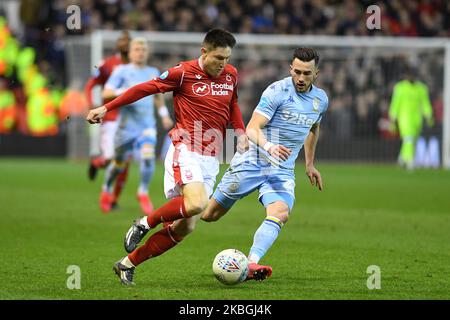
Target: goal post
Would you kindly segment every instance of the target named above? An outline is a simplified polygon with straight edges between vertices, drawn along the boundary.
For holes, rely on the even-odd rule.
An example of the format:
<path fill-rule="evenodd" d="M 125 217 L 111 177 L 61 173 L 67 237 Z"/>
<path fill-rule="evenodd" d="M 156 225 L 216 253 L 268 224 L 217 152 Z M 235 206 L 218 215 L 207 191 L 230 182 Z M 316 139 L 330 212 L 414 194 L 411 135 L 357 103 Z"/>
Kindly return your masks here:
<path fill-rule="evenodd" d="M 450 169 L 450 40 L 447 39 L 445 49 L 444 74 L 444 90 L 443 97 L 444 95 L 443 103 L 444 101 L 443 116 L 443 137 L 442 141 L 443 165 L 445 169 Z"/>

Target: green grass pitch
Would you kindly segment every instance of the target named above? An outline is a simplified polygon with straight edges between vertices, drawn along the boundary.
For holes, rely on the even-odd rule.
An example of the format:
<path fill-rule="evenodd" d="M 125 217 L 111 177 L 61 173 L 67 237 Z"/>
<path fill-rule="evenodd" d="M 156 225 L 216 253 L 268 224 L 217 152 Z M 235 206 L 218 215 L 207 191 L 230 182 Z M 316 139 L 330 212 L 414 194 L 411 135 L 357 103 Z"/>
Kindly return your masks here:
<path fill-rule="evenodd" d="M 221 284 L 212 276 L 211 265 L 215 254 L 225 248 L 236 248 L 248 254 L 254 233 L 264 217 L 264 211 L 254 194 L 242 200 L 218 223 L 198 223 L 197 230 L 172 251 L 146 262 L 135 271 L 135 287 L 122 286 L 112 271 L 112 264 L 124 255 L 123 238 L 133 219 L 141 215 L 135 196 L 138 178 L 136 164 L 132 167 L 130 178 L 121 199 L 121 210 L 105 215 L 100 212 L 97 202 L 103 172 L 94 183 L 87 180 L 85 163 L 50 159 L 26 159 L 2 158 L 0 162 L 0 224 L 2 269 L 0 299 L 450 299 L 450 170 L 417 170 L 409 173 L 395 166 L 317 163 L 324 179 L 325 189 L 321 192 L 309 186 L 301 163 L 297 167 L 297 200 L 289 221 L 284 227 L 278 239 L 262 262 L 274 268 L 273 276 L 265 282 L 249 282 L 229 287 Z M 151 187 L 151 195 L 156 208 L 163 203 L 163 166 L 158 165 Z M 66 286 L 69 265 L 78 265 L 81 271 L 81 290 L 69 290 Z M 375 264 L 381 269 L 381 289 L 369 290 L 366 285 L 369 275 L 366 268 Z"/>

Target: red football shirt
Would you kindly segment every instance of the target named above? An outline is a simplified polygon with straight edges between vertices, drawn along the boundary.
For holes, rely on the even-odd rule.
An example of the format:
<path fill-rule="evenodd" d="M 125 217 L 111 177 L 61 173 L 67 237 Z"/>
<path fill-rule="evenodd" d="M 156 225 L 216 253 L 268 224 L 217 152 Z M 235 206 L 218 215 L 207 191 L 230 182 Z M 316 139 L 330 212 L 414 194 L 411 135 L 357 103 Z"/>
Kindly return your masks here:
<path fill-rule="evenodd" d="M 92 95 L 92 89 L 97 85 L 104 86 L 116 66 L 125 63 L 121 58 L 120 54 L 116 54 L 105 59 L 101 64 L 96 70 L 94 75 L 88 81 L 85 86 L 85 93 L 89 107 L 91 108 L 93 106 Z M 103 121 L 113 121 L 117 119 L 119 111 L 117 110 L 106 114 Z M 111 101 L 112 99 L 108 100 L 105 100 L 104 103 Z"/>
<path fill-rule="evenodd" d="M 238 74 L 236 69 L 230 64 L 226 65 L 223 72 L 216 78 L 211 77 L 203 70 L 200 59 L 183 62 L 163 73 L 159 77 L 152 80 L 135 86 L 129 89 L 123 94 L 106 105 L 107 110 L 112 110 L 135 101 L 151 94 L 173 91 L 176 124 L 169 134 L 174 144 L 181 142 L 187 144 L 189 149 L 198 153 L 208 155 L 215 155 L 221 148 L 227 125 L 231 123 L 234 129 L 240 129 L 245 131 L 242 115 L 238 106 L 237 85 Z"/>

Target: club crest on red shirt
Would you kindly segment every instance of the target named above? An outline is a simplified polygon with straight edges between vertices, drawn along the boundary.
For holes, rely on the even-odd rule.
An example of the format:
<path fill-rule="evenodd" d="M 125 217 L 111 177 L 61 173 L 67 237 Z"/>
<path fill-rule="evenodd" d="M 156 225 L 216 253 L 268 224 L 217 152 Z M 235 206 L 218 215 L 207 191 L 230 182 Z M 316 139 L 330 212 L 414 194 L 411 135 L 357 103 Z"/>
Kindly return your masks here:
<path fill-rule="evenodd" d="M 202 82 L 197 82 L 192 85 L 192 89 L 195 94 L 200 96 L 204 96 L 210 93 L 210 88 L 209 84 Z"/>

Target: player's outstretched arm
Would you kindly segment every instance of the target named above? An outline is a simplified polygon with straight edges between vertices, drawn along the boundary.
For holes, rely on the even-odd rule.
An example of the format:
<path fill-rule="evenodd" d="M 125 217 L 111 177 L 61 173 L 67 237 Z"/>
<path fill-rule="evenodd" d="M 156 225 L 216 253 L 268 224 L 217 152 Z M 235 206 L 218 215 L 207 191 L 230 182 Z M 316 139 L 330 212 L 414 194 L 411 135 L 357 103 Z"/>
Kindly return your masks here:
<path fill-rule="evenodd" d="M 269 120 L 261 114 L 254 112 L 247 126 L 246 132 L 249 139 L 251 141 L 266 151 L 272 156 L 277 159 L 283 160 L 283 161 L 287 160 L 291 153 L 291 149 L 279 144 L 276 145 L 271 142 L 267 140 L 262 130 Z"/>
<path fill-rule="evenodd" d="M 102 97 L 104 100 L 108 100 L 113 99 L 117 97 L 127 90 L 124 88 L 120 88 L 115 90 L 110 88 L 105 88 L 102 93 Z"/>
<path fill-rule="evenodd" d="M 154 80 L 151 80 L 131 87 L 113 100 L 105 105 L 106 109 L 109 111 L 120 107 L 126 105 L 128 105 L 147 96 L 162 92 L 158 86 L 156 85 Z"/>
<path fill-rule="evenodd" d="M 314 167 L 315 151 L 319 135 L 320 128 L 319 124 L 315 124 L 311 129 L 306 139 L 304 144 L 305 158 L 306 174 L 311 182 L 311 185 L 316 186 L 321 190 L 323 189 L 323 184 L 320 172 Z"/>
<path fill-rule="evenodd" d="M 154 83 L 154 79 L 134 86 L 125 91 L 125 92 L 110 102 L 103 106 L 90 111 L 86 119 L 90 124 L 100 123 L 107 111 L 113 110 L 122 106 L 130 104 L 146 96 L 158 93 L 162 92 L 161 91 L 158 86 Z"/>

